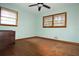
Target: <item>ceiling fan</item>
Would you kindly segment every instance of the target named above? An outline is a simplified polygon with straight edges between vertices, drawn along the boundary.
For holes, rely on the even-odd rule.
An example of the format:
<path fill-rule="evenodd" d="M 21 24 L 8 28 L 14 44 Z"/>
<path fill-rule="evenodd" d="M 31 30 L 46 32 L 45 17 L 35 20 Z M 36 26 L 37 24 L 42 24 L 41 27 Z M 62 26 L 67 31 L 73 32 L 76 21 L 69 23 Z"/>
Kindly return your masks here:
<path fill-rule="evenodd" d="M 43 3 L 39 3 L 35 4 L 29 5 L 29 7 L 38 6 L 38 11 L 42 10 L 41 9 L 41 7 L 44 7 L 50 9 L 51 7 L 47 5 L 46 5 Z"/>

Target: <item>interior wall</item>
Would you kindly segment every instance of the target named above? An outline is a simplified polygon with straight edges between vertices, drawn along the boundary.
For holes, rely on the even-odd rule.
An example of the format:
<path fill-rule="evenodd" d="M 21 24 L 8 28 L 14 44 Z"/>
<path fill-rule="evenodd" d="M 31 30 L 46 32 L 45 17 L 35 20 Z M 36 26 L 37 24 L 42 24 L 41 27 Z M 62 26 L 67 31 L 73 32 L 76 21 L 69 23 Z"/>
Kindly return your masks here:
<path fill-rule="evenodd" d="M 14 10 L 17 10 L 19 14 L 17 15 L 19 15 L 18 18 L 19 16 L 18 21 L 18 26 L 17 27 L 11 26 L 0 26 L 0 30 L 12 30 L 16 31 L 16 39 L 30 37 L 35 36 L 39 36 L 43 37 L 52 38 L 53 39 L 54 37 L 54 40 L 56 36 L 57 38 L 57 40 L 62 40 L 66 41 L 79 42 L 79 30 L 78 32 L 79 29 L 79 25 L 78 27 L 79 23 L 79 4 L 76 3 L 76 4 L 71 3 L 73 4 L 55 4 L 53 3 L 51 7 L 53 7 L 49 10 L 45 8 L 41 8 L 43 9 L 39 12 L 35 14 L 32 13 L 27 10 L 27 8 L 19 6 L 21 5 L 19 4 L 20 5 L 12 3 L 11 4 L 9 3 L 10 4 L 6 3 L 0 3 L 0 6 L 6 7 Z M 42 23 L 43 19 L 41 18 L 44 16 L 50 15 L 58 13 L 62 13 L 60 12 L 67 12 L 67 27 L 65 28 L 43 28 Z"/>
<path fill-rule="evenodd" d="M 79 5 L 78 3 L 77 14 L 77 18 L 75 19 L 78 19 L 75 24 L 76 24 L 76 34 L 77 38 L 76 36 L 77 42 L 79 42 L 79 15 L 78 17 L 79 13 Z"/>
<path fill-rule="evenodd" d="M 40 12 L 40 15 L 38 17 L 38 29 L 39 27 L 38 32 L 38 36 L 50 38 L 54 39 L 53 38 L 57 40 L 69 41 L 74 42 L 78 42 L 79 44 L 79 30 L 78 32 L 79 28 L 79 25 L 78 27 L 79 23 L 79 4 L 75 4 L 75 3 L 70 4 L 66 3 L 68 4 L 64 3 L 66 4 L 53 4 L 52 7 L 54 7 L 50 10 L 44 12 Z M 59 13 L 63 13 L 61 12 L 67 12 L 67 27 L 65 28 L 43 28 L 43 24 L 42 26 L 43 21 L 42 17 L 45 16 Z M 44 8 L 43 9 L 44 11 Z M 55 38 L 56 37 L 58 38 Z"/>
<path fill-rule="evenodd" d="M 35 24 L 35 16 L 31 13 L 25 8 L 20 6 L 20 5 L 13 3 L 8 3 L 10 4 L 6 3 L 0 3 L 0 7 L 1 6 L 11 9 L 18 11 L 18 26 L 17 27 L 15 26 L 0 26 L 0 30 L 12 30 L 16 31 L 16 39 L 22 38 L 31 37 L 35 35 L 35 28 L 34 30 Z"/>

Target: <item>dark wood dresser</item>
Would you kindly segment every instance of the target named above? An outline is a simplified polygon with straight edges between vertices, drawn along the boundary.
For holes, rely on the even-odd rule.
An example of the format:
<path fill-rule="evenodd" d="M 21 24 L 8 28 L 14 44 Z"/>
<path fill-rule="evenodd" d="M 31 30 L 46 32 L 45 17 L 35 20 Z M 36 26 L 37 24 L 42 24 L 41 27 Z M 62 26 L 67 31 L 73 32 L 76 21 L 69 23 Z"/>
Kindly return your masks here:
<path fill-rule="evenodd" d="M 14 43 L 15 43 L 15 31 L 9 30 L 0 30 L 0 50 L 4 50 L 5 49 Z"/>

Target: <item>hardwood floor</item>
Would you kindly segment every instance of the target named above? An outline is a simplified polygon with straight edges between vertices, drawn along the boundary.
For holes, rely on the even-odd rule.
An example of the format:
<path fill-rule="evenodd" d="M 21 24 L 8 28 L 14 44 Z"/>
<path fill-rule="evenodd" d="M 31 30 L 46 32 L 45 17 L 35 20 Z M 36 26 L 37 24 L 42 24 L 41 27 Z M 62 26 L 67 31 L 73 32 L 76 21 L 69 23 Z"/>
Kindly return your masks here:
<path fill-rule="evenodd" d="M 79 56 L 79 45 L 70 44 L 63 42 L 56 41 L 52 40 L 49 40 L 41 38 L 35 37 L 36 38 L 31 38 L 19 40 L 16 40 L 15 44 L 10 47 L 7 48 L 7 49 L 0 51 L 0 55 L 3 56 Z"/>

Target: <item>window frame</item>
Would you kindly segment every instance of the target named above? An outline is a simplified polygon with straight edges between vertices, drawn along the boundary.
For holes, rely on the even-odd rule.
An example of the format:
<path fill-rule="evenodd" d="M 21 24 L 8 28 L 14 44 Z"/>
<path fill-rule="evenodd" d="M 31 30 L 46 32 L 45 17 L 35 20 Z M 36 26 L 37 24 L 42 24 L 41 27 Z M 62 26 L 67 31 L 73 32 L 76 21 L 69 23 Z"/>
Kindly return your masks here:
<path fill-rule="evenodd" d="M 0 26 L 18 26 L 18 11 L 16 11 L 12 9 L 0 6 Z M 16 19 L 16 24 L 15 25 L 13 24 L 1 24 L 1 8 L 2 8 L 9 11 L 17 13 L 16 14 L 16 18 L 15 21 Z M 7 17 L 6 16 L 6 18 L 7 18 Z"/>
<path fill-rule="evenodd" d="M 67 24 L 67 12 L 62 12 L 64 13 L 52 14 L 54 15 L 43 16 L 43 28 L 66 28 Z M 65 16 L 64 21 L 64 26 L 54 26 L 54 18 L 56 15 L 60 15 L 63 14 L 65 15 L 64 18 Z M 45 18 L 48 17 L 49 17 L 52 16 L 52 26 L 45 26 L 44 24 L 45 22 Z"/>

